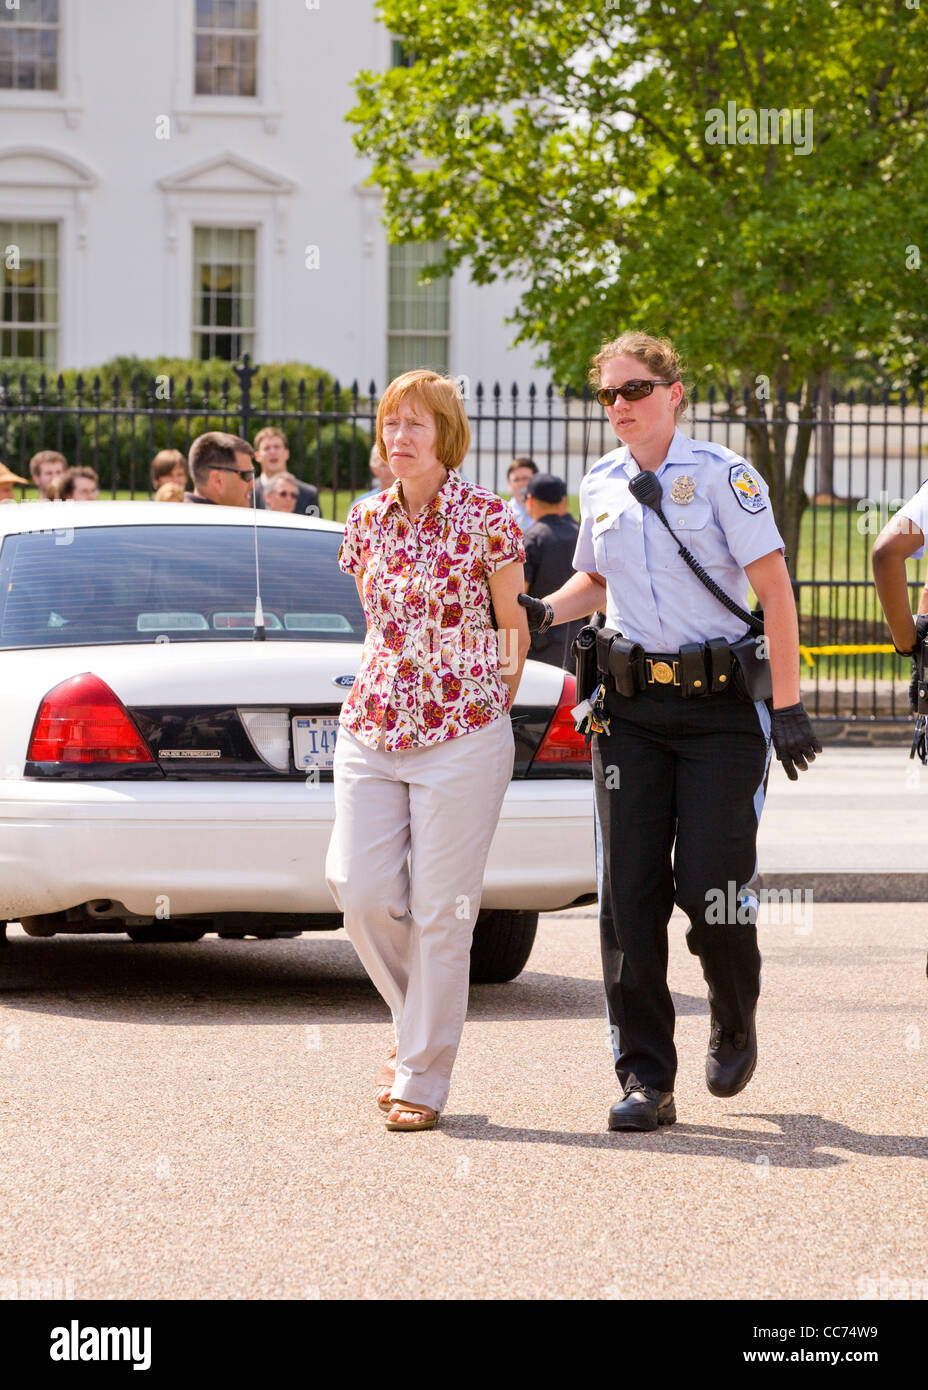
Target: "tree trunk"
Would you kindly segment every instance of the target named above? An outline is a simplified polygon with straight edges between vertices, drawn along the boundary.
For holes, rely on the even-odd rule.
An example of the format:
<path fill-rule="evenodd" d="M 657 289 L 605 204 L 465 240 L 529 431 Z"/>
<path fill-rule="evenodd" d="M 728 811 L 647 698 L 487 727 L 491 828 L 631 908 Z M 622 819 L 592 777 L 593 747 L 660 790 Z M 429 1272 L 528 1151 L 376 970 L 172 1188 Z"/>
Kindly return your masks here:
<path fill-rule="evenodd" d="M 790 464 L 787 469 L 788 437 L 791 426 L 787 418 L 787 405 L 783 398 L 777 401 L 772 420 L 763 419 L 746 425 L 751 462 L 768 484 L 774 518 L 783 537 L 789 572 L 792 578 L 797 574 L 801 517 L 809 501 L 804 488 L 804 478 L 814 424 L 814 401 L 811 381 L 807 381 L 803 389 Z M 766 411 L 762 402 L 758 415 L 765 417 Z"/>
<path fill-rule="evenodd" d="M 824 368 L 820 373 L 818 379 L 819 399 L 817 465 L 814 492 L 832 497 L 835 491 L 834 478 L 834 434 L 832 397 L 829 368 Z"/>

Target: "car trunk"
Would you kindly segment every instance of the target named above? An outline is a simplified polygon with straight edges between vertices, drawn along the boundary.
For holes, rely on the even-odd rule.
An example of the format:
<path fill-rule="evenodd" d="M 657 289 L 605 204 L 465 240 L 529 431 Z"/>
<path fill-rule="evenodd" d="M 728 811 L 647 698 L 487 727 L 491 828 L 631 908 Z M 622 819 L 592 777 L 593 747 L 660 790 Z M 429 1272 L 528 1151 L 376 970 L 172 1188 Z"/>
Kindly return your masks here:
<path fill-rule="evenodd" d="M 91 671 L 119 698 L 152 754 L 152 763 L 105 770 L 91 764 L 29 763 L 26 775 L 75 778 L 149 777 L 188 780 L 298 779 L 330 780 L 335 728 L 340 707 L 359 667 L 361 647 L 354 643 L 314 641 L 310 643 L 268 641 L 173 642 L 75 647 L 64 650 L 30 651 L 17 706 L 24 760 L 35 714 L 48 690 L 69 676 Z M 512 717 L 516 744 L 515 776 L 548 775 L 589 775 L 589 768 L 531 767 L 564 689 L 564 674 L 554 668 L 528 662 Z"/>

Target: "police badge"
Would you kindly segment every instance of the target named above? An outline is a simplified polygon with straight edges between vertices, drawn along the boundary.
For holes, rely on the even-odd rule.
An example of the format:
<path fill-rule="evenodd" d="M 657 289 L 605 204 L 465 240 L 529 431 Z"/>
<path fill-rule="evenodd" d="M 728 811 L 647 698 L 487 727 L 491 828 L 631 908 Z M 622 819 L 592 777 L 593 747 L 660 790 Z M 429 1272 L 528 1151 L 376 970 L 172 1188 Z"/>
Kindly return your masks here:
<path fill-rule="evenodd" d="M 670 500 L 681 505 L 687 505 L 692 502 L 695 491 L 695 481 L 692 477 L 685 475 L 677 475 L 670 492 Z"/>
<path fill-rule="evenodd" d="M 736 464 L 729 469 L 729 484 L 742 509 L 751 513 L 755 513 L 766 508 L 766 503 L 757 480 L 749 468 L 742 464 Z"/>

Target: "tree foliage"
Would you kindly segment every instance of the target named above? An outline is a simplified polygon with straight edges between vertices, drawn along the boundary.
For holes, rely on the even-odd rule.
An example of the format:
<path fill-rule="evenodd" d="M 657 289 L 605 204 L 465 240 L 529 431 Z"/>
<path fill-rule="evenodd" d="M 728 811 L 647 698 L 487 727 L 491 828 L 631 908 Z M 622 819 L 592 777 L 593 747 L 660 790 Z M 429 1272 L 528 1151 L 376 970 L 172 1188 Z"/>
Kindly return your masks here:
<path fill-rule="evenodd" d="M 511 277 L 525 285 L 515 316 L 519 340 L 538 345 L 541 360 L 563 384 L 582 385 L 590 357 L 603 340 L 629 327 L 669 335 L 686 356 L 691 381 L 752 390 L 752 456 L 771 482 L 777 514 L 796 536 L 810 429 L 798 427 L 789 459 L 783 436 L 765 421 L 767 396 L 798 395 L 802 421 L 812 418 L 814 393 L 842 374 L 920 384 L 928 370 L 928 204 L 928 11 L 915 0 L 873 0 L 864 7 L 835 0 L 657 0 L 529 0 L 513 5 L 481 0 L 380 0 L 380 18 L 406 44 L 411 64 L 357 78 L 356 144 L 371 159 L 392 240 L 445 240 L 444 273 L 465 261 L 476 283 Z M 731 143 L 712 143 L 730 103 L 740 112 L 789 111 L 812 124 L 806 153 L 797 126 L 778 124 L 778 142 L 751 143 L 750 119 L 731 125 Z"/>

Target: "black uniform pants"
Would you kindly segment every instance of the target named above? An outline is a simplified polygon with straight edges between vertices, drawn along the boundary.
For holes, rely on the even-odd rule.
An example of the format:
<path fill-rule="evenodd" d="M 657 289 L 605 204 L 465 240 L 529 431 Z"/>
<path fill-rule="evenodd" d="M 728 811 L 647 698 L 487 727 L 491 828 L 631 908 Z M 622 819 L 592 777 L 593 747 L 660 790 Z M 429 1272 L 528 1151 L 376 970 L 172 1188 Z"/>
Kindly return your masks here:
<path fill-rule="evenodd" d="M 673 1090 L 677 1059 L 673 1040 L 675 1015 L 667 980 L 668 947 L 667 926 L 675 902 L 690 918 L 686 944 L 700 959 L 713 1013 L 727 1029 L 746 1031 L 760 991 L 760 962 L 756 933 L 756 901 L 742 901 L 738 895 L 756 874 L 756 835 L 769 761 L 768 725 L 755 706 L 730 692 L 684 700 L 674 686 L 651 686 L 633 697 L 607 696 L 610 731 L 594 736 L 593 772 L 603 852 L 600 916 L 601 949 L 609 1019 L 617 1052 L 616 1073 L 624 1092 L 643 1084 L 664 1091 Z"/>

